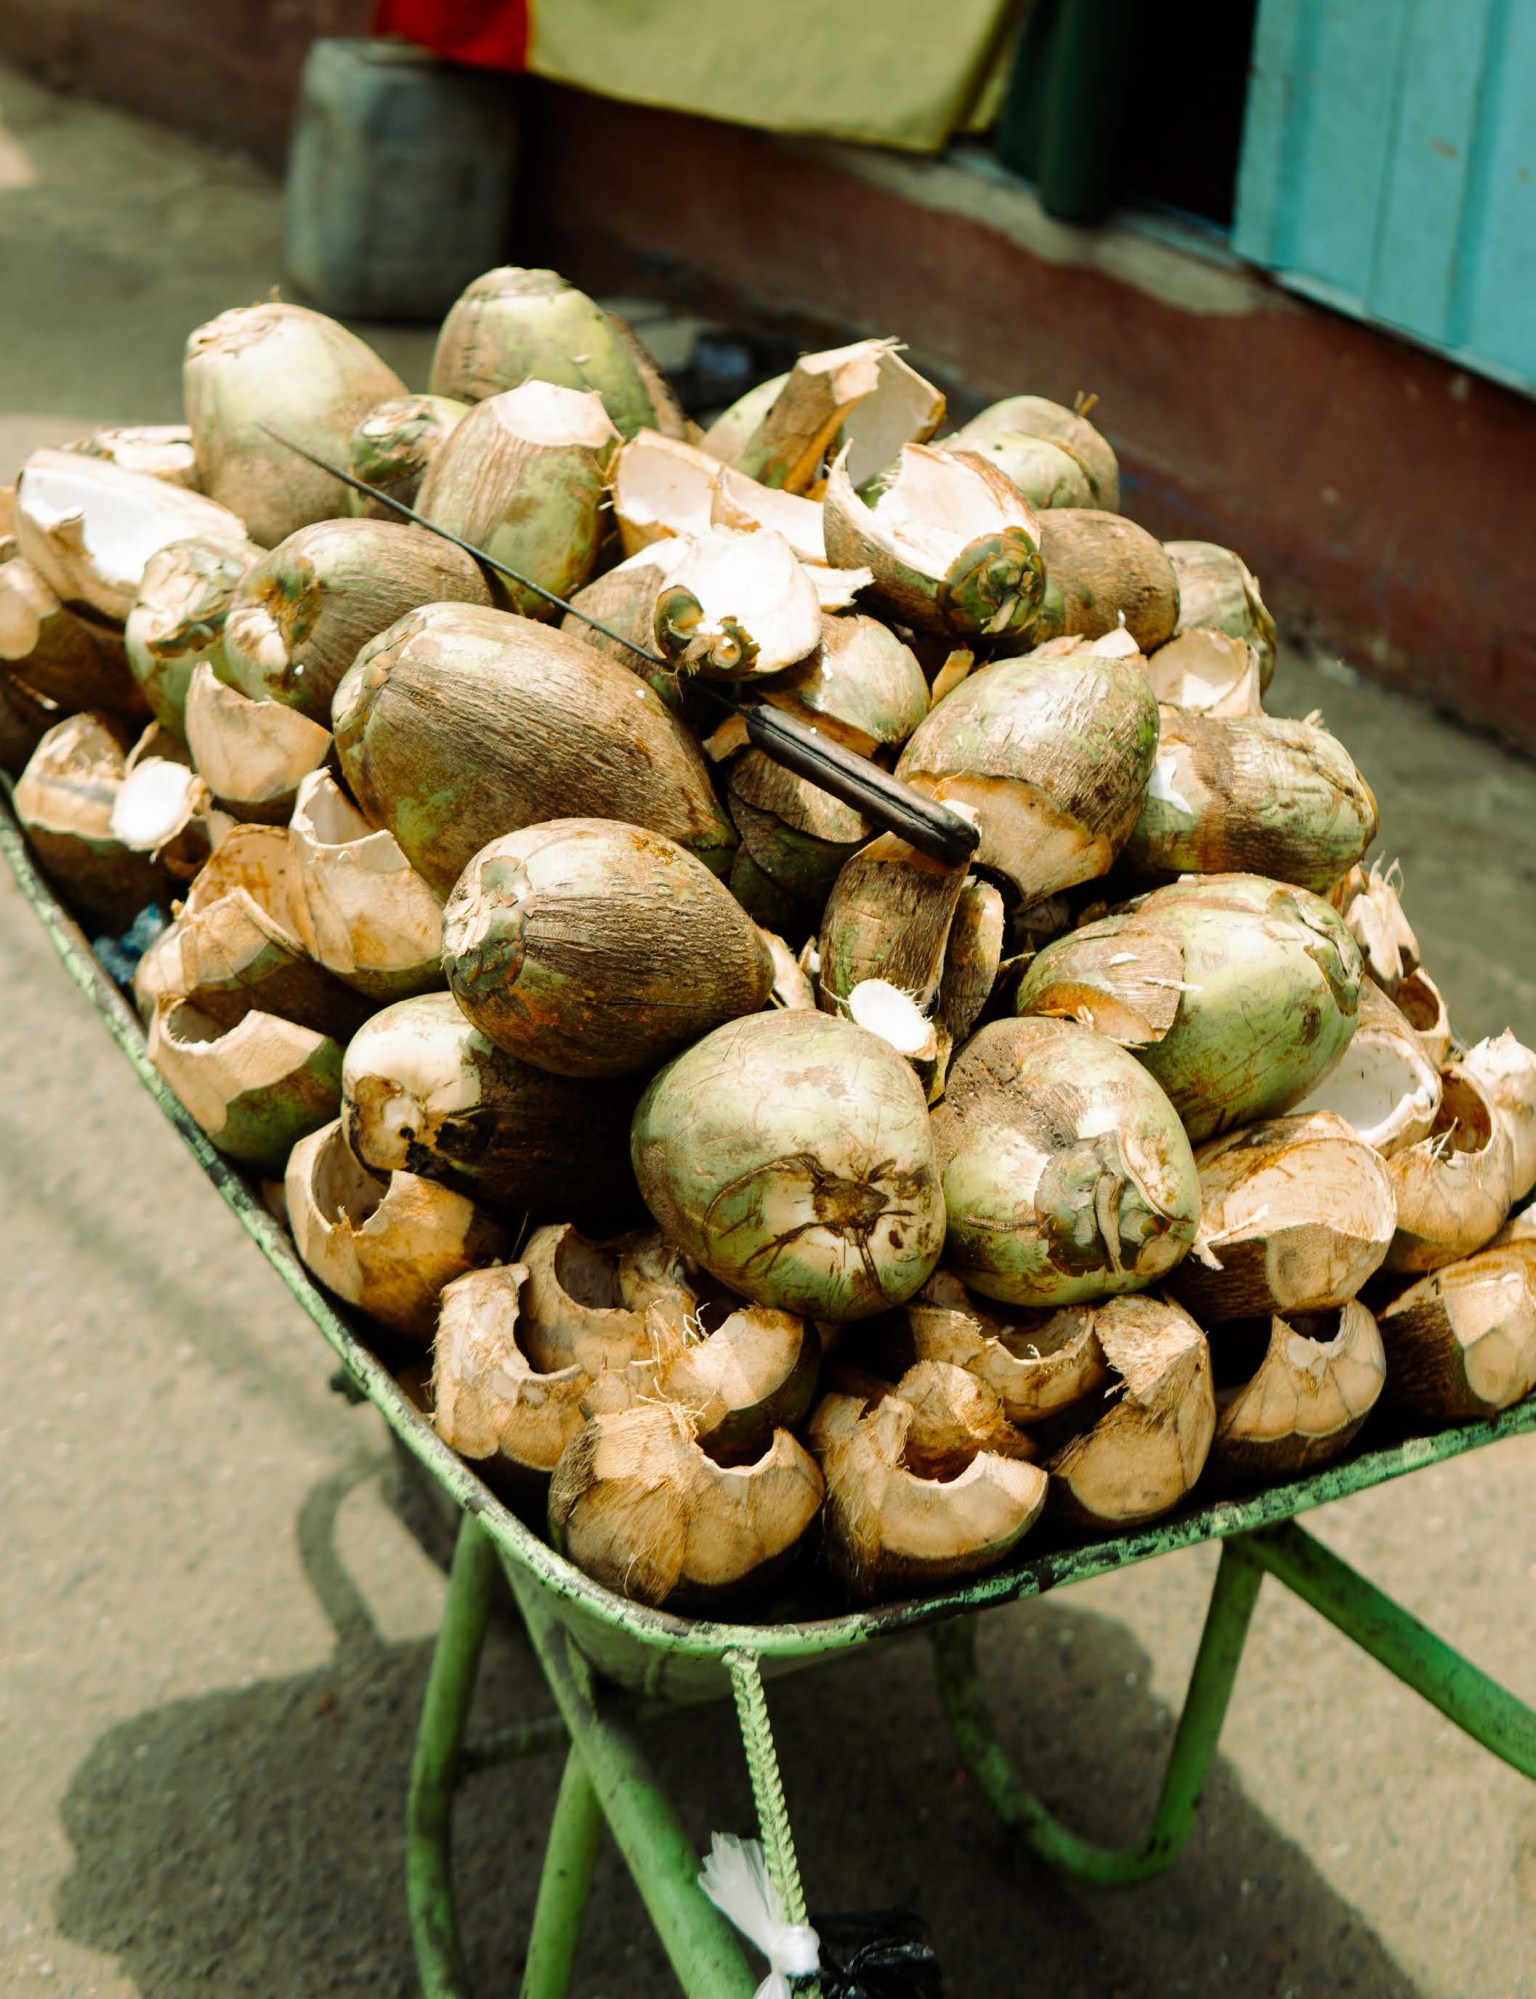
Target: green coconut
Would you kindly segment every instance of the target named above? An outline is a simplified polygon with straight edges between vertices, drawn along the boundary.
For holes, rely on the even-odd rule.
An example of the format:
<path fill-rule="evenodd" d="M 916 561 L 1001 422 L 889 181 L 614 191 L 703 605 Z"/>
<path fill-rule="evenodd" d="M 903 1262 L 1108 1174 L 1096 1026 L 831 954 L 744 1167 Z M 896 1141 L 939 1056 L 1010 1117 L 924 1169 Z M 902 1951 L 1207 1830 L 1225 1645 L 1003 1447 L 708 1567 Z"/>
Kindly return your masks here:
<path fill-rule="evenodd" d="M 406 394 L 405 384 L 366 344 L 334 320 L 303 307 L 277 301 L 229 310 L 194 331 L 187 342 L 183 374 L 186 414 L 203 491 L 238 515 L 252 539 L 269 548 L 309 523 L 335 518 L 346 513 L 348 492 L 344 482 L 298 455 L 273 432 L 334 463 L 346 464 L 352 430 L 379 402 Z M 176 539 L 204 531 L 189 524 Z"/>
<path fill-rule="evenodd" d="M 667 430 L 665 407 L 658 408 L 656 366 L 626 327 L 554 271 L 507 266 L 486 272 L 467 287 L 444 318 L 434 352 L 429 386 L 433 395 L 475 404 L 532 380 L 599 394 L 615 427 L 627 438 L 646 426 Z"/>
<path fill-rule="evenodd" d="M 482 550 L 556 596 L 566 598 L 588 580 L 596 564 L 603 534 L 606 485 L 618 435 L 599 396 L 534 379 L 480 403 L 457 427 L 435 455 L 421 483 L 416 509 L 424 519 Z M 493 572 L 491 582 L 498 601 L 526 616 L 554 621 L 561 610 L 546 597 Z"/>
<path fill-rule="evenodd" d="M 945 441 L 947 447 L 984 450 L 1000 441 L 1021 436 L 1054 444 L 1071 456 L 1082 468 L 1092 496 L 1080 503 L 1110 512 L 1118 511 L 1120 498 L 1118 461 L 1112 447 L 1087 417 L 1047 398 L 1020 394 L 990 405 Z"/>
<path fill-rule="evenodd" d="M 694 740 L 643 679 L 563 633 L 502 611 L 444 602 L 410 613 L 365 647 L 332 701 L 337 750 L 350 791 L 370 823 L 392 831 L 414 868 L 444 895 L 487 842 L 523 826 L 558 816 L 606 817 L 646 827 L 679 842 L 717 873 L 727 873 L 737 841 Z"/>
<path fill-rule="evenodd" d="M 906 1300 L 925 1282 L 943 1246 L 944 1212 L 923 1090 L 904 1060 L 884 1041 L 842 1020 L 798 1010 L 757 1014 L 720 1027 L 665 1068 L 645 1092 L 632 1129 L 632 1158 L 642 1194 L 665 1234 L 729 1287 L 763 1304 L 822 1321 L 864 1317 Z"/>
<path fill-rule="evenodd" d="M 1028 637 L 1035 644 L 1066 634 L 1093 639 L 1123 627 L 1144 654 L 1153 650 L 1175 635 L 1180 603 L 1177 573 L 1162 546 L 1149 532 L 1119 514 L 1088 508 L 1055 507 L 1040 515 L 1040 545 L 1047 584 Z"/>
<path fill-rule="evenodd" d="M 427 469 L 445 441 L 469 412 L 470 404 L 435 395 L 410 395 L 387 399 L 368 412 L 351 434 L 348 447 L 348 465 L 353 475 L 405 505 L 413 505 Z M 353 517 L 394 521 L 401 518 L 393 507 L 349 488 L 347 510 Z"/>
<path fill-rule="evenodd" d="M 401 1001 L 374 1014 L 348 1042 L 342 1070 L 343 1120 L 347 1143 L 358 1158 L 379 1173 L 401 1170 L 437 1180 L 515 1217 L 577 1214 L 606 1222 L 636 1206 L 626 1146 L 636 1089 L 626 1084 L 576 1081 L 535 1068 L 495 1045 L 470 1022 L 450 994 L 436 991 Z"/>
<path fill-rule="evenodd" d="M 1065 447 L 1050 440 L 1016 431 L 1001 433 L 985 442 L 972 442 L 961 436 L 948 441 L 950 446 L 969 450 L 997 465 L 1033 507 L 1041 510 L 1057 507 L 1092 507 L 1097 503 L 1094 487 L 1084 466 Z"/>
<path fill-rule="evenodd" d="M 1158 711 L 1138 655 L 1120 635 L 1112 635 L 1094 645 L 1058 645 L 974 671 L 943 699 L 913 733 L 897 765 L 897 775 L 918 790 L 974 814 L 982 830 L 977 862 L 1010 878 L 1025 905 L 1105 873 L 1127 840 L 1139 816 L 1158 745 Z"/>
<path fill-rule="evenodd" d="M 772 958 L 752 921 L 701 861 L 661 835 L 606 819 L 554 819 L 492 841 L 474 857 L 447 901 L 443 914 L 442 959 L 451 990 L 466 1014 L 497 1045 L 540 1068 L 567 1076 L 613 1077 L 644 1069 L 723 1022 L 763 1008 L 773 981 Z"/>
<path fill-rule="evenodd" d="M 263 553 L 253 542 L 231 543 L 201 538 L 170 544 L 151 557 L 124 630 L 128 661 L 157 721 L 185 737 L 185 709 L 193 675 L 200 664 L 222 675 L 226 667 L 223 640 L 224 624 L 241 582 Z"/>
<path fill-rule="evenodd" d="M 1217 544 L 1200 541 L 1173 541 L 1163 544 L 1178 582 L 1179 613 L 1176 634 L 1200 627 L 1218 630 L 1252 644 L 1259 654 L 1261 689 L 1267 688 L 1274 672 L 1277 641 L 1276 627 L 1263 602 L 1257 582 L 1242 560 L 1232 551 Z"/>
<path fill-rule="evenodd" d="M 1127 862 L 1143 876 L 1251 872 L 1324 893 L 1363 858 L 1379 827 L 1375 797 L 1342 744 L 1325 729 L 1312 723 L 1260 716 L 1198 715 L 1163 707 L 1156 760 L 1139 817 L 1124 850 Z"/>
<path fill-rule="evenodd" d="M 1194 1242 L 1200 1214 L 1200 1191 L 1191 1148 L 1173 1106 L 1139 1063 L 1100 1035 L 1066 1022 L 1008 1020 L 983 1028 L 955 1058 L 933 1126 L 948 1215 L 948 1265 L 974 1290 L 1008 1303 L 1052 1307 L 1143 1289 L 1167 1275 Z"/>
<path fill-rule="evenodd" d="M 418 605 L 450 601 L 487 605 L 491 596 L 479 567 L 469 555 L 422 529 L 408 525 L 346 518 L 325 521 L 299 530 L 251 567 L 235 591 L 223 626 L 221 679 L 250 698 L 278 700 L 321 724 L 329 718 L 334 690 L 365 644 Z"/>
<path fill-rule="evenodd" d="M 1041 951 L 1020 979 L 1018 1012 L 1078 1019 L 1132 1050 L 1168 1093 L 1195 1144 L 1255 1118 L 1276 1115 L 1298 1102 L 1347 1048 L 1356 1024 L 1363 967 L 1358 947 L 1335 910 L 1307 891 L 1244 874 L 1192 878 L 1155 891 L 1128 909 L 1056 939 Z"/>

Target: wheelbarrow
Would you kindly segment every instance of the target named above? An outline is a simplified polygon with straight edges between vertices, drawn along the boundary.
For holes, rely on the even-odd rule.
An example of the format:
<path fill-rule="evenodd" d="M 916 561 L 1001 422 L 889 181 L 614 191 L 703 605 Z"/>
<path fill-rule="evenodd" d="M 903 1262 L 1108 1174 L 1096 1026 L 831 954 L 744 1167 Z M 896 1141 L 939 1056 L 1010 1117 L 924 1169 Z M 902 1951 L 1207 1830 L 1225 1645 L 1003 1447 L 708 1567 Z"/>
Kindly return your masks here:
<path fill-rule="evenodd" d="M 526 1951 L 522 1999 L 558 1999 L 567 1992 L 599 1838 L 606 1825 L 624 1859 L 682 1991 L 692 1999 L 748 1999 L 759 1984 L 736 1935 L 699 1886 L 700 1861 L 645 1753 L 646 1723 L 676 1706 L 729 1697 L 735 1704 L 768 1873 L 790 1924 L 805 1922 L 805 1904 L 771 1729 L 765 1687 L 777 1674 L 928 1630 L 933 1648 L 938 1699 L 962 1763 L 1003 1824 L 1044 1863 L 1084 1883 L 1111 1886 L 1146 1880 L 1171 1864 L 1188 1838 L 1216 1749 L 1261 1583 L 1271 1575 L 1501 1760 L 1536 1780 L 1536 1714 L 1301 1528 L 1297 1517 L 1314 1508 L 1536 1427 L 1536 1395 L 1494 1418 L 1425 1435 L 1388 1434 L 1376 1423 L 1351 1455 L 1315 1473 L 1246 1497 L 1189 1507 L 1141 1531 L 1033 1549 L 976 1582 L 911 1600 L 837 1615 L 752 1624 L 680 1617 L 625 1601 L 575 1569 L 500 1501 L 446 1445 L 342 1311 L 313 1282 L 257 1190 L 214 1147 L 150 1066 L 140 1022 L 34 864 L 13 816 L 0 804 L 0 850 L 70 973 L 191 1152 L 337 1356 L 345 1377 L 378 1411 L 404 1451 L 460 1513 L 445 1602 L 424 1698 L 407 1798 L 406 1896 L 422 1991 L 427 1999 L 469 1999 L 452 1889 L 451 1824 L 456 1785 L 474 1769 L 541 1753 L 565 1756 Z M 978 1617 L 987 1607 L 1045 1592 L 1208 1540 L 1222 1547 L 1199 1645 L 1152 1822 L 1137 1844 L 1113 1850 L 1079 1837 L 1036 1797 L 1012 1765 L 994 1728 L 974 1656 Z M 465 1732 L 499 1570 L 506 1580 L 548 1685 L 551 1709 L 477 1741 Z M 794 1984 L 805 1995 L 820 1990 L 814 1974 Z"/>

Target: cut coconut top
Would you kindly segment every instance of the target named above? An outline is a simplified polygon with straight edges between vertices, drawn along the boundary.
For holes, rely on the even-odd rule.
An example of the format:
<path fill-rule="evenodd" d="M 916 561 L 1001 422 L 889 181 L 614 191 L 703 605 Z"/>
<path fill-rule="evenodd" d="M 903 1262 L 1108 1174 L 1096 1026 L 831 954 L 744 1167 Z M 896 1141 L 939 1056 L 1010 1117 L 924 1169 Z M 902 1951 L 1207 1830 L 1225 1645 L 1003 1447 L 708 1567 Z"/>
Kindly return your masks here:
<path fill-rule="evenodd" d="M 781 671 L 808 657 L 821 639 L 821 608 L 809 573 L 784 537 L 770 530 L 744 533 L 718 528 L 696 541 L 658 598 L 654 633 L 663 651 L 687 667 L 712 677 L 739 679 Z"/>
<path fill-rule="evenodd" d="M 97 430 L 63 448 L 88 456 L 107 459 L 125 469 L 197 491 L 196 463 L 190 428 L 183 424 L 115 427 Z"/>
<path fill-rule="evenodd" d="M 534 378 L 491 398 L 479 407 L 494 409 L 498 423 L 528 443 L 550 447 L 578 446 L 596 450 L 620 437 L 598 392 L 573 389 Z"/>
<path fill-rule="evenodd" d="M 943 576 L 972 542 L 1012 524 L 1034 529 L 1033 515 L 1017 495 L 1017 509 L 1009 509 L 994 480 L 986 476 L 969 457 L 908 444 L 901 449 L 898 474 L 877 498 L 871 512 L 898 552 L 927 575 Z"/>
<path fill-rule="evenodd" d="M 22 551 L 65 602 L 82 601 L 109 618 L 127 618 L 150 558 L 166 544 L 199 536 L 243 545 L 249 540 L 243 520 L 217 502 L 147 474 L 125 470 L 111 461 L 64 450 L 43 449 L 32 454 L 22 469 L 18 489 L 15 532 Z"/>
<path fill-rule="evenodd" d="M 187 764 L 153 756 L 134 763 L 127 771 L 113 804 L 110 822 L 111 834 L 132 851 L 156 853 L 178 834 L 208 798 L 208 787 Z"/>
<path fill-rule="evenodd" d="M 715 483 L 721 469 L 720 463 L 698 448 L 644 428 L 618 452 L 613 475 L 614 510 L 629 544 L 670 536 L 695 537 L 709 532 Z"/>
<path fill-rule="evenodd" d="M 1246 641 L 1211 629 L 1198 628 L 1180 633 L 1150 654 L 1145 669 L 1158 701 L 1189 711 L 1227 715 L 1258 715 L 1262 713 L 1258 655 Z"/>

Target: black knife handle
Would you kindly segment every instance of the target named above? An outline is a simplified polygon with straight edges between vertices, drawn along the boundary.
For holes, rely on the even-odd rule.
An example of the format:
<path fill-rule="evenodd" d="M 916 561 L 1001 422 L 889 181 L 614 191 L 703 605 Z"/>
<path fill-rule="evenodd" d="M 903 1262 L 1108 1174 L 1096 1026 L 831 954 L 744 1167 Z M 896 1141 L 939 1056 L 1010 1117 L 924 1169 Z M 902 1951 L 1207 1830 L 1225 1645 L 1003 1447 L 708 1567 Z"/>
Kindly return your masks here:
<path fill-rule="evenodd" d="M 941 802 L 930 799 L 868 760 L 826 737 L 799 719 L 765 703 L 742 709 L 750 741 L 773 761 L 791 770 L 933 858 L 959 866 L 969 861 L 980 842 L 979 827 Z"/>

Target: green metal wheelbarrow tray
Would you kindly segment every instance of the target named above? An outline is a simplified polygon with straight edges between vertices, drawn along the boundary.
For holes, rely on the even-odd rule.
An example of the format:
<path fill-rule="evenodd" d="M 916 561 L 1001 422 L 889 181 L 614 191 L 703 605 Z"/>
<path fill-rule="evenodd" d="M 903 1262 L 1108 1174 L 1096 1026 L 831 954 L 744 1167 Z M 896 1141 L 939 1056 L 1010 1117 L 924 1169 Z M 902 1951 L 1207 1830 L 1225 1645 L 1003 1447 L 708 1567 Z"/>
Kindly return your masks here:
<path fill-rule="evenodd" d="M 758 1984 L 734 1933 L 698 1886 L 699 1860 L 645 1756 L 645 1720 L 664 1708 L 729 1695 L 735 1700 L 768 1870 L 790 1922 L 804 1922 L 805 1908 L 765 1702 L 765 1678 L 928 1627 L 933 1643 L 938 1695 L 961 1761 L 1003 1822 L 1045 1863 L 1092 1885 L 1131 1884 L 1166 1868 L 1187 1840 L 1215 1751 L 1261 1581 L 1271 1574 L 1496 1756 L 1536 1780 L 1536 1715 L 1294 1523 L 1301 1512 L 1536 1427 L 1536 1396 L 1492 1419 L 1364 1448 L 1321 1471 L 1248 1497 L 1191 1507 L 1140 1531 L 1032 1552 L 973 1583 L 913 1600 L 806 1621 L 742 1624 L 678 1617 L 621 1599 L 574 1568 L 507 1508 L 440 1439 L 385 1366 L 301 1265 L 288 1235 L 243 1176 L 217 1151 L 149 1065 L 141 1024 L 33 863 L 13 817 L 0 805 L 0 848 L 73 979 L 94 1006 L 164 1113 L 410 1458 L 459 1508 L 457 1538 L 418 1731 L 408 1798 L 407 1897 L 421 1986 L 428 1999 L 467 1999 L 469 1989 L 454 1913 L 450 1844 L 454 1788 L 470 1771 L 537 1752 L 565 1752 L 526 1954 L 523 1999 L 556 1999 L 567 1992 L 599 1835 L 606 1824 L 627 1864 L 682 1990 L 693 1999 L 748 1999 Z M 1012 1767 L 991 1721 L 974 1660 L 977 1616 L 984 1609 L 1214 1539 L 1222 1549 L 1195 1663 L 1150 1829 L 1134 1847 L 1109 1850 L 1078 1837 L 1032 1794 Z M 475 1743 L 466 1727 L 498 1569 L 506 1578 L 549 1686 L 553 1710 Z"/>

